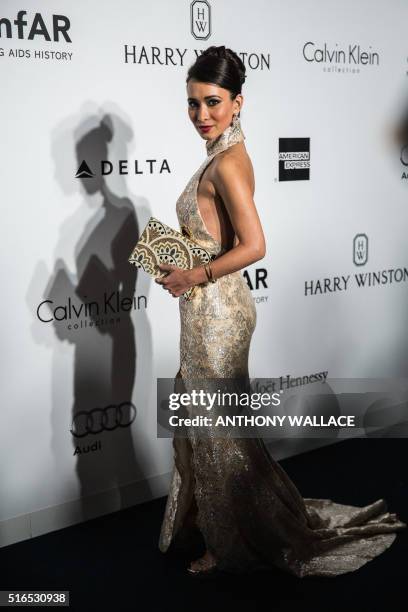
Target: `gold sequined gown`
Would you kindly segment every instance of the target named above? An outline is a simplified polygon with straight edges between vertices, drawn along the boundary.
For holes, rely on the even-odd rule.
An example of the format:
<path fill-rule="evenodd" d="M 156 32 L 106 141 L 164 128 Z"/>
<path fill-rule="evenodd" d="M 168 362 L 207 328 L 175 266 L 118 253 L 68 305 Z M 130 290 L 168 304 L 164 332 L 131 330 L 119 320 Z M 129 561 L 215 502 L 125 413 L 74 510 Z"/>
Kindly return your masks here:
<path fill-rule="evenodd" d="M 395 532 L 406 527 L 395 514 L 389 513 L 384 498 L 364 507 L 357 507 L 336 503 L 332 500 L 303 498 L 280 464 L 273 459 L 261 438 L 243 438 L 197 437 L 193 430 L 187 438 L 173 437 L 174 464 L 158 548 L 165 553 L 172 542 L 185 548 L 198 532 L 221 570 L 237 573 L 277 566 L 300 577 L 310 575 L 333 576 L 356 570 L 388 548 L 397 536 Z M 174 381 L 198 378 L 229 378 L 248 376 L 248 357 L 251 338 L 256 325 L 256 307 L 247 283 L 239 271 L 219 278 L 216 282 L 198 286 L 196 293 L 190 302 L 181 297 L 179 301 L 181 324 L 180 349 L 180 368 Z M 197 185 L 205 169 L 216 155 L 245 138 L 239 119 L 217 138 L 206 142 L 207 157 L 192 177 L 178 200 L 176 207 L 179 223 L 188 227 L 196 241 L 217 256 L 223 254 L 223 248 L 207 231 L 197 205 Z"/>

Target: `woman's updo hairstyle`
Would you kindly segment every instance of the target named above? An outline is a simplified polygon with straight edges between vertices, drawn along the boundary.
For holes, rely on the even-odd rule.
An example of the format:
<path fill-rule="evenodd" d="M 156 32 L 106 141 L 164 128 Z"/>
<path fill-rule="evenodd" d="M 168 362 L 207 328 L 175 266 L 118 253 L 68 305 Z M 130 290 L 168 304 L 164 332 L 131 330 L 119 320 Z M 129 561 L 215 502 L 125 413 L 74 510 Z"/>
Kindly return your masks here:
<path fill-rule="evenodd" d="M 210 46 L 199 55 L 194 63 L 188 70 L 186 82 L 193 78 L 199 82 L 212 83 L 230 91 L 232 101 L 240 93 L 246 78 L 246 68 L 242 61 L 236 53 L 230 49 L 223 46 Z"/>

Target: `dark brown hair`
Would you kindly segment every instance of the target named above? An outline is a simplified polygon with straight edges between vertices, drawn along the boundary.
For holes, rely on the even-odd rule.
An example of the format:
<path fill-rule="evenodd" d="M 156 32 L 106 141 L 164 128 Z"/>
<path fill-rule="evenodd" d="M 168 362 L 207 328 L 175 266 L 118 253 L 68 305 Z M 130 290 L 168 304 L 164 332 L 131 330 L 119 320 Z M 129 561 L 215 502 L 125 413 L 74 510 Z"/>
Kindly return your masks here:
<path fill-rule="evenodd" d="M 187 84 L 190 79 L 194 79 L 200 82 L 211 83 L 230 91 L 231 99 L 234 99 L 241 91 L 246 78 L 246 68 L 242 61 L 236 53 L 230 49 L 223 46 L 211 46 L 205 50 L 197 58 L 194 64 L 189 68 L 186 80 Z"/>

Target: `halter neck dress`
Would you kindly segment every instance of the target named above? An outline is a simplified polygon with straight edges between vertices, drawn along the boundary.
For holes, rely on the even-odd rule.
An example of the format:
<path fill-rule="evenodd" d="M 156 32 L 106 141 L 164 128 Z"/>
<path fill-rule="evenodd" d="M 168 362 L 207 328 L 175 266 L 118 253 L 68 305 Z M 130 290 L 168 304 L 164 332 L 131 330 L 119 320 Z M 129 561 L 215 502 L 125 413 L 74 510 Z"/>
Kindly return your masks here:
<path fill-rule="evenodd" d="M 281 465 L 272 458 L 262 438 L 237 438 L 212 435 L 198 436 L 192 427 L 185 438 L 173 437 L 174 463 L 158 547 L 164 554 L 173 542 L 176 547 L 188 548 L 199 538 L 203 538 L 206 548 L 214 555 L 221 570 L 238 573 L 276 566 L 300 577 L 309 575 L 332 576 L 356 570 L 388 548 L 396 537 L 395 532 L 407 527 L 395 514 L 388 512 L 385 500 L 379 499 L 364 507 L 356 507 L 337 503 L 329 499 L 304 499 Z M 216 282 L 199 285 L 191 301 L 179 298 L 181 328 L 180 341 L 180 368 L 176 376 L 188 390 L 190 379 L 201 379 L 248 377 L 248 358 L 251 340 L 256 324 L 256 308 L 249 288 L 241 273 L 237 271 L 219 278 Z M 193 239 L 219 258 L 224 252 L 223 246 L 209 234 L 200 213 L 197 200 L 197 190 L 201 176 L 214 157 L 245 138 L 238 118 L 218 138 L 206 142 L 207 157 L 191 178 L 177 201 L 176 208 L 179 224 L 189 229 Z"/>

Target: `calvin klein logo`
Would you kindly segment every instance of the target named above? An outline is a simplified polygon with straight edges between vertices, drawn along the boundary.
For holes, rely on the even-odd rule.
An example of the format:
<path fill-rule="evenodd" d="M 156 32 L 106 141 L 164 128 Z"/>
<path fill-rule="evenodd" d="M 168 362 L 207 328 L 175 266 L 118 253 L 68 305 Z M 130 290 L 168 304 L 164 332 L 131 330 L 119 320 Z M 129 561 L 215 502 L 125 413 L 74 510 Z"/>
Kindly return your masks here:
<path fill-rule="evenodd" d="M 279 181 L 310 180 L 310 138 L 279 138 Z"/>
<path fill-rule="evenodd" d="M 194 37 L 199 40 L 207 40 L 211 34 L 211 8 L 209 4 L 206 0 L 194 0 L 191 4 L 191 32 Z"/>
<path fill-rule="evenodd" d="M 28 15 L 26 11 L 22 10 L 17 13 L 17 18 L 12 22 L 8 19 L 4 17 L 0 18 L 0 38 L 4 37 L 4 31 L 7 38 L 15 38 L 17 33 L 17 38 L 31 40 L 42 36 L 42 40 L 60 42 L 60 34 L 65 41 L 71 43 L 72 41 L 68 33 L 70 26 L 70 20 L 65 15 L 52 15 L 52 22 L 48 27 L 40 13 L 35 13 L 30 26 L 23 18 L 24 15 Z M 26 26 L 29 26 L 28 31 L 28 36 L 25 30 Z M 13 31 L 12 23 L 17 27 Z M 50 30 L 52 35 L 51 39 Z"/>
<path fill-rule="evenodd" d="M 353 261 L 355 265 L 360 266 L 365 265 L 368 260 L 368 236 L 363 233 L 356 235 L 353 240 Z"/>
<path fill-rule="evenodd" d="M 120 321 L 120 315 L 125 314 L 127 317 L 131 310 L 147 309 L 147 297 L 142 294 L 138 296 L 134 295 L 130 297 L 123 296 L 119 291 L 106 292 L 101 290 L 100 295 L 91 299 L 84 295 L 79 299 L 68 296 L 65 303 L 56 302 L 51 299 L 47 299 L 38 304 L 36 312 L 38 320 L 44 323 L 53 323 L 66 322 L 69 330 L 75 330 L 87 327 L 89 322 L 89 326 L 100 326 L 108 324 L 115 320 L 113 315 L 118 315 L 115 321 Z"/>
<path fill-rule="evenodd" d="M 349 44 L 347 50 L 339 48 L 336 42 L 335 48 L 330 48 L 326 42 L 321 46 L 316 45 L 314 41 L 307 41 L 303 47 L 303 58 L 308 62 L 312 62 L 328 64 L 346 64 L 354 66 L 367 65 L 379 65 L 379 53 L 371 51 L 371 46 L 369 46 L 370 51 L 362 50 L 359 44 Z"/>
<path fill-rule="evenodd" d="M 133 169 L 133 173 L 137 175 L 146 174 L 161 174 L 165 171 L 170 174 L 171 172 L 169 165 L 166 159 L 159 161 L 155 159 L 147 159 L 143 161 L 134 160 Z M 100 174 L 101 176 L 113 174 L 117 169 L 117 175 L 127 175 L 131 173 L 128 168 L 129 160 L 118 160 L 116 167 L 110 160 L 100 160 Z M 83 159 L 75 175 L 75 178 L 85 179 L 90 178 L 94 178 L 96 174 L 91 168 L 87 161 Z"/>

